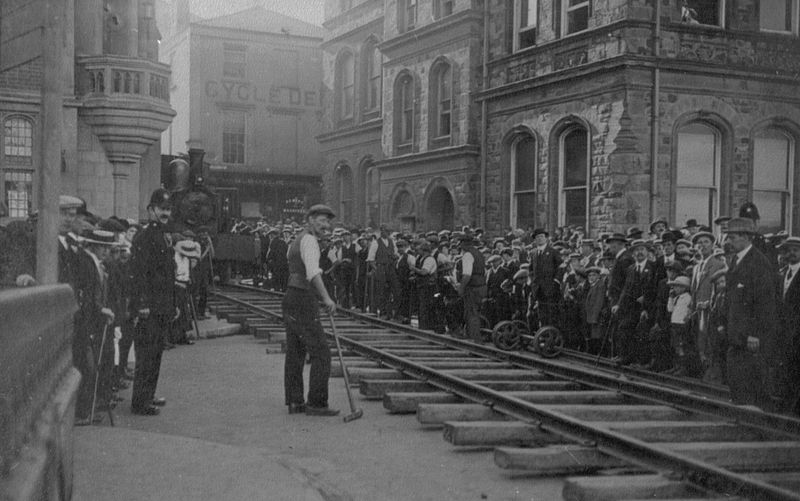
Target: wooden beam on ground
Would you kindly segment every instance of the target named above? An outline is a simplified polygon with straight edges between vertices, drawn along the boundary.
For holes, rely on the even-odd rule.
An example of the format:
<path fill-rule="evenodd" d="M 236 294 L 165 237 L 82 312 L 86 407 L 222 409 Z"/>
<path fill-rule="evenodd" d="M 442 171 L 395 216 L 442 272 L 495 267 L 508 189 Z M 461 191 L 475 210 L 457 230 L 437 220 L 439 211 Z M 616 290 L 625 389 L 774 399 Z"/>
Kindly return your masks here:
<path fill-rule="evenodd" d="M 757 430 L 722 422 L 665 421 L 654 421 L 640 422 L 635 421 L 631 422 L 589 422 L 590 425 L 604 427 L 647 442 L 717 442 L 756 441 L 765 439 L 764 433 Z"/>
<path fill-rule="evenodd" d="M 616 501 L 622 499 L 640 498 L 645 499 L 664 499 L 683 498 L 702 495 L 697 490 L 688 484 L 680 481 L 668 479 L 660 475 L 627 475 L 623 476 L 607 476 L 573 477 L 565 479 L 562 495 L 564 501 Z"/>
<path fill-rule="evenodd" d="M 767 483 L 773 484 L 787 490 L 798 492 L 800 492 L 800 475 L 796 472 L 769 472 L 765 473 L 753 473 L 748 475 Z"/>
<path fill-rule="evenodd" d="M 494 453 L 494 460 L 497 466 L 506 469 L 525 470 L 528 474 L 540 476 L 553 476 L 588 473 L 604 469 L 626 466 L 624 462 L 616 458 L 603 454 L 595 448 L 576 445 L 556 445 L 546 447 L 534 448 L 498 447 Z"/>
<path fill-rule="evenodd" d="M 417 420 L 424 425 L 441 425 L 448 421 L 477 421 L 508 420 L 506 416 L 493 410 L 487 406 L 476 404 L 419 404 L 417 410 Z"/>
<path fill-rule="evenodd" d="M 463 399 L 447 392 L 441 391 L 435 391 L 431 392 L 391 392 L 384 394 L 383 403 L 385 409 L 394 414 L 415 413 L 419 404 L 450 404 L 463 402 Z"/>
<path fill-rule="evenodd" d="M 543 405 L 542 408 L 551 411 L 556 412 L 583 420 L 590 421 L 671 421 L 688 420 L 694 418 L 690 414 L 666 406 L 652 405 Z"/>
<path fill-rule="evenodd" d="M 445 422 L 443 433 L 445 441 L 458 446 L 540 446 L 565 443 L 563 438 L 543 430 L 537 426 L 517 421 L 487 421 L 459 422 Z"/>
<path fill-rule="evenodd" d="M 360 391 L 361 395 L 368 399 L 382 399 L 384 394 L 388 392 L 421 392 L 436 391 L 436 387 L 422 381 L 407 379 L 409 380 L 385 380 L 363 379 L 360 382 Z"/>
<path fill-rule="evenodd" d="M 348 376 L 349 374 L 351 384 L 360 384 L 361 379 L 400 379 L 405 377 L 402 373 L 396 370 L 383 368 L 348 367 Z M 337 364 L 333 364 L 331 368 L 331 377 L 337 377 L 336 375 L 338 372 L 338 377 L 342 377 L 341 370 Z"/>

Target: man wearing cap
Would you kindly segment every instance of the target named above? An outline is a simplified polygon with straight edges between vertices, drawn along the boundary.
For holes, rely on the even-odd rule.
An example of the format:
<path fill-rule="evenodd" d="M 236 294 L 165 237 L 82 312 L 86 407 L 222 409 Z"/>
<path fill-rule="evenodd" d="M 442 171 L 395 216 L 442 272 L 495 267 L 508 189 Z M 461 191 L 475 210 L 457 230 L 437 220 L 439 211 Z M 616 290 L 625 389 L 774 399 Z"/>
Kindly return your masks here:
<path fill-rule="evenodd" d="M 463 253 L 461 260 L 457 263 L 456 289 L 464 304 L 464 320 L 467 338 L 474 342 L 481 342 L 482 338 L 480 330 L 480 306 L 482 301 L 486 296 L 485 260 L 483 256 L 474 246 L 475 242 L 474 238 L 469 232 L 460 237 L 461 249 Z"/>
<path fill-rule="evenodd" d="M 486 316 L 489 320 L 490 325 L 495 325 L 499 320 L 497 304 L 502 292 L 501 286 L 503 282 L 511 277 L 506 267 L 502 266 L 503 260 L 499 255 L 492 255 L 485 261 L 489 266 L 487 273 L 487 299 Z"/>
<path fill-rule="evenodd" d="M 687 232 L 690 238 L 694 236 L 699 231 L 699 227 L 696 219 L 688 219 L 683 229 Z"/>
<path fill-rule="evenodd" d="M 776 359 L 776 364 L 783 364 L 786 371 L 776 394 L 781 397 L 779 411 L 790 412 L 796 415 L 800 414 L 800 279 L 796 278 L 800 270 L 800 237 L 791 236 L 787 238 L 777 249 L 781 253 L 786 264 L 778 274 L 778 314 L 780 343 L 782 348 L 779 353 L 783 354 L 783 359 Z"/>
<path fill-rule="evenodd" d="M 558 272 L 562 262 L 560 254 L 548 241 L 549 234 L 544 228 L 538 228 L 533 231 L 532 235 L 534 246 L 530 253 L 529 283 L 531 287 L 530 308 L 538 301 L 539 319 L 542 325 L 552 325 L 555 319 L 555 314 L 558 307 L 560 291 Z"/>
<path fill-rule="evenodd" d="M 397 288 L 394 292 L 393 309 L 395 312 L 395 319 L 401 323 L 406 324 L 410 323 L 412 304 L 412 288 L 414 289 L 413 296 L 416 296 L 416 285 L 412 280 L 412 269 L 416 263 L 416 259 L 411 251 L 409 242 L 404 238 L 399 238 L 396 242 L 397 251 L 399 255 L 395 263 L 395 274 L 397 278 Z"/>
<path fill-rule="evenodd" d="M 776 302 L 774 282 L 765 278 L 771 275 L 772 266 L 764 255 L 751 244 L 756 232 L 752 219 L 732 218 L 728 224 L 727 240 L 733 251 L 726 280 L 728 307 L 727 317 L 728 331 L 727 375 L 733 403 L 770 407 L 767 389 L 767 368 L 764 363 L 774 355 L 776 332 Z"/>
<path fill-rule="evenodd" d="M 416 295 L 418 302 L 419 329 L 433 330 L 439 332 L 443 330 L 443 323 L 440 316 L 436 315 L 438 301 L 435 297 L 437 290 L 437 278 L 438 266 L 436 260 L 432 255 L 432 248 L 431 243 L 422 239 L 417 245 L 418 256 L 414 261 L 409 263 L 412 271 L 415 276 Z"/>
<path fill-rule="evenodd" d="M 613 256 L 614 262 L 610 270 L 607 291 L 610 306 L 617 304 L 624 285 L 628 268 L 634 264 L 634 259 L 632 253 L 626 249 L 627 240 L 626 236 L 619 233 L 614 233 L 606 238 L 606 243 L 608 247 L 608 253 Z"/>
<path fill-rule="evenodd" d="M 641 363 L 646 365 L 650 360 L 650 355 L 645 346 L 643 335 L 648 332 L 655 316 L 655 303 L 658 281 L 653 263 L 648 260 L 648 251 L 649 243 L 643 240 L 636 240 L 630 245 L 635 261 L 626 271 L 626 278 L 618 300 L 612 307 L 611 312 L 619 319 L 619 341 L 617 345 L 621 364 Z"/>
<path fill-rule="evenodd" d="M 379 228 L 379 236 L 370 243 L 367 259 L 368 271 L 373 277 L 375 298 L 373 299 L 374 305 L 379 312 L 381 318 L 388 320 L 392 318 L 393 314 L 391 307 L 391 294 L 398 289 L 397 279 L 394 270 L 394 265 L 397 255 L 394 241 L 389 236 L 387 227 L 382 224 Z"/>
<path fill-rule="evenodd" d="M 663 238 L 663 234 L 669 229 L 669 224 L 664 218 L 660 218 L 655 220 L 650 224 L 649 229 L 651 234 L 655 238 Z"/>
<path fill-rule="evenodd" d="M 328 407 L 328 382 L 330 374 L 331 356 L 326 337 L 319 318 L 319 307 L 317 297 L 322 300 L 329 314 L 334 315 L 337 306 L 329 295 L 322 278 L 320 263 L 321 252 L 318 239 L 326 234 L 335 215 L 331 209 L 324 205 L 313 205 L 306 214 L 306 227 L 289 246 L 288 253 L 289 276 L 287 290 L 282 302 L 282 312 L 286 327 L 286 350 L 284 374 L 285 403 L 290 414 L 305 412 L 309 415 L 324 416 L 336 416 L 340 411 Z M 303 369 L 307 353 L 311 362 L 307 404 L 304 396 Z"/>
<path fill-rule="evenodd" d="M 691 276 L 691 311 L 695 313 L 696 317 L 694 324 L 694 329 L 697 341 L 698 354 L 703 367 L 709 369 L 712 347 L 718 344 L 715 340 L 708 338 L 715 334 L 708 331 L 708 315 L 711 304 L 711 299 L 713 291 L 713 284 L 711 278 L 717 271 L 726 267 L 724 260 L 714 254 L 715 239 L 712 233 L 706 232 L 696 232 L 692 238 L 692 243 L 699 252 L 700 260 L 693 268 Z"/>
<path fill-rule="evenodd" d="M 130 270 L 132 278 L 131 291 L 131 310 L 137 318 L 134 339 L 136 354 L 136 363 L 131 403 L 131 409 L 134 414 L 147 415 L 158 415 L 159 407 L 166 403 L 165 399 L 155 397 L 163 350 L 170 328 L 170 322 L 178 317 L 174 294 L 174 280 L 177 272 L 171 235 L 167 229 L 172 211 L 171 193 L 161 187 L 152 193 L 147 209 L 150 217 L 150 222 L 135 238 L 131 251 Z"/>

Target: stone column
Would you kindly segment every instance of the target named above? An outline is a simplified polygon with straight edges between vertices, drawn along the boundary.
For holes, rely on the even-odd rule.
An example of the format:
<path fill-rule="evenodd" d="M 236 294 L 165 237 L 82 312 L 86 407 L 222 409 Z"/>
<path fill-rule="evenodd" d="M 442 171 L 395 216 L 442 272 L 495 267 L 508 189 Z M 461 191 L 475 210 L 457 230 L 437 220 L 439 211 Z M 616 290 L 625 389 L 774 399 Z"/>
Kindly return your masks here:
<path fill-rule="evenodd" d="M 126 156 L 110 158 L 113 168 L 112 172 L 113 186 L 113 214 L 119 218 L 138 217 L 138 212 L 135 204 L 138 202 L 138 183 L 134 184 L 131 181 L 131 174 L 138 171 L 141 158 L 137 157 L 125 155 Z"/>
<path fill-rule="evenodd" d="M 127 0 L 126 13 L 126 20 L 128 24 L 128 32 L 127 55 L 133 57 L 139 57 L 139 32 L 138 28 L 139 22 L 139 0 Z"/>

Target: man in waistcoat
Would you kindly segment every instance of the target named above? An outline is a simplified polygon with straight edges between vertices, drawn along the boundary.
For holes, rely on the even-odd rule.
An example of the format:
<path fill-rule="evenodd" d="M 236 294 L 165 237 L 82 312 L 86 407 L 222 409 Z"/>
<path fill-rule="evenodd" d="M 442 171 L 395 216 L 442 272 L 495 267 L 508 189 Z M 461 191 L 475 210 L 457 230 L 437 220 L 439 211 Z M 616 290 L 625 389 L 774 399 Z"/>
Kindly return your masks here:
<path fill-rule="evenodd" d="M 379 237 L 371 242 L 367 258 L 368 272 L 372 274 L 374 282 L 375 306 L 379 312 L 380 318 L 388 320 L 394 316 L 391 306 L 391 294 L 399 289 L 395 272 L 395 264 L 397 256 L 394 242 L 388 233 L 388 228 L 381 224 Z"/>
<path fill-rule="evenodd" d="M 484 257 L 474 246 L 475 242 L 473 235 L 468 232 L 460 238 L 460 243 L 463 254 L 457 269 L 457 293 L 463 298 L 464 306 L 464 319 L 467 338 L 474 342 L 481 342 L 480 321 L 480 306 L 487 293 L 486 284 L 486 273 Z"/>
<path fill-rule="evenodd" d="M 318 298 L 322 300 L 327 312 L 332 316 L 336 310 L 336 304 L 330 296 L 323 282 L 320 264 L 321 251 L 318 240 L 326 234 L 335 215 L 331 209 L 324 205 L 313 205 L 306 214 L 306 227 L 292 242 L 288 250 L 289 277 L 287 290 L 282 303 L 282 311 L 286 327 L 286 350 L 284 374 L 285 403 L 290 414 L 303 413 L 318 416 L 336 416 L 340 411 L 328 407 L 328 381 L 330 376 L 331 356 L 326 337 L 319 318 Z M 304 397 L 303 370 L 307 353 L 311 362 L 307 403 Z"/>

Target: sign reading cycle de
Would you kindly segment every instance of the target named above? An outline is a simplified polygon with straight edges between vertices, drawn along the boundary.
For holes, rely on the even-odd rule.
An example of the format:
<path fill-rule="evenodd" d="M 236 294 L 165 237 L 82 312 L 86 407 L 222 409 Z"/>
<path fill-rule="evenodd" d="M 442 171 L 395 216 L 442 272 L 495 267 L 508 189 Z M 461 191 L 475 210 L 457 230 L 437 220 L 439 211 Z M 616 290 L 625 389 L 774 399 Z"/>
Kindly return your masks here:
<path fill-rule="evenodd" d="M 318 91 L 303 90 L 297 87 L 279 86 L 274 85 L 269 87 L 259 86 L 249 82 L 208 80 L 205 84 L 205 93 L 208 98 L 225 100 L 229 102 L 254 103 L 263 103 L 272 105 L 306 107 L 314 107 L 319 106 Z"/>

